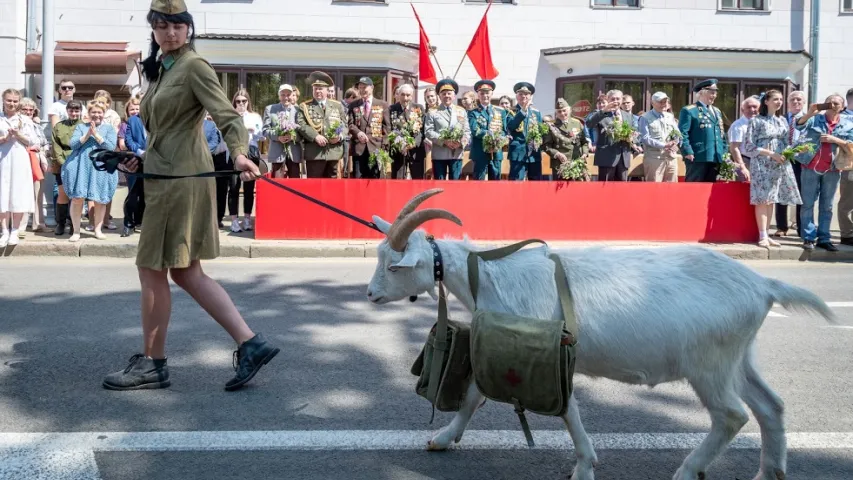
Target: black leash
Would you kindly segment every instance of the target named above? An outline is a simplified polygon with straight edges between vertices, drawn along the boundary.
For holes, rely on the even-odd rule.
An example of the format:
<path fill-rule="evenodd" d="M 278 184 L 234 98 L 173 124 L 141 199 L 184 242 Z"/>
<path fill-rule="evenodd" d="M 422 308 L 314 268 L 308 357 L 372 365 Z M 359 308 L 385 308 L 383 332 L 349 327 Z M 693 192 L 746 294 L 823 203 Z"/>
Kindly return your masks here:
<path fill-rule="evenodd" d="M 161 180 L 170 180 L 191 178 L 229 177 L 233 175 L 239 175 L 244 172 L 235 170 L 213 171 L 189 175 L 167 175 L 142 172 L 142 159 L 131 152 L 118 152 L 101 149 L 96 149 L 90 153 L 90 158 L 96 170 L 111 173 L 121 171 L 126 175 L 144 179 Z M 262 176 L 256 176 L 256 178 L 289 192 L 302 198 L 341 215 L 367 227 L 382 233 L 380 229 L 373 222 L 369 222 L 322 201 L 305 194 L 285 185 L 276 182 L 269 178 Z M 129 172 L 119 166 L 135 159 L 139 166 L 137 172 Z"/>

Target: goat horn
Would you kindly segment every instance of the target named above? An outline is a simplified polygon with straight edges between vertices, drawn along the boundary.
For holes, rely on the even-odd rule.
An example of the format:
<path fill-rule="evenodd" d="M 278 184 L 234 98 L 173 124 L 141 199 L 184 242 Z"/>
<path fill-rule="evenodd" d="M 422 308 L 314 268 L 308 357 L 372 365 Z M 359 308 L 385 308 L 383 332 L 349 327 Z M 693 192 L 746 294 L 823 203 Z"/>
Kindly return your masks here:
<path fill-rule="evenodd" d="M 413 212 L 397 222 L 392 226 L 388 233 L 388 242 L 391 248 L 398 252 L 403 252 L 408 241 L 408 238 L 414 230 L 427 221 L 434 219 L 443 219 L 451 221 L 462 227 L 462 221 L 448 210 L 432 208 Z"/>
<path fill-rule="evenodd" d="M 394 223 L 396 223 L 415 211 L 419 205 L 429 198 L 444 191 L 440 188 L 435 188 L 420 193 L 411 199 L 400 211 Z"/>

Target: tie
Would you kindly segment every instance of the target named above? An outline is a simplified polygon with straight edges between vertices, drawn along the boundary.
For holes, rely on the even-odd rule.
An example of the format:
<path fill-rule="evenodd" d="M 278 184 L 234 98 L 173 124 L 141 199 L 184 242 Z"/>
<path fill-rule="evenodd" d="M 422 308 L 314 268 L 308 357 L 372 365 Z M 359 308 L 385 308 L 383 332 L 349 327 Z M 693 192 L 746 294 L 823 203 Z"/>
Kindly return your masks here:
<path fill-rule="evenodd" d="M 793 115 L 789 115 L 789 127 L 788 144 L 789 146 L 793 144 L 794 128 L 794 119 Z"/>

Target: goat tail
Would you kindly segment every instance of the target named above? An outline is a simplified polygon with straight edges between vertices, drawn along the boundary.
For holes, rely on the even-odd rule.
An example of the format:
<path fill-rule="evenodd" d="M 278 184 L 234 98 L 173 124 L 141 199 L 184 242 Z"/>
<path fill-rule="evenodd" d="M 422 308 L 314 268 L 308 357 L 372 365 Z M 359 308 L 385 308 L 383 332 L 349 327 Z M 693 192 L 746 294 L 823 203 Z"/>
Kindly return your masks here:
<path fill-rule="evenodd" d="M 805 312 L 810 311 L 818 314 L 832 324 L 838 324 L 836 316 L 826 303 L 818 296 L 809 290 L 780 281 L 773 279 L 767 279 L 768 283 L 768 290 L 773 301 L 780 304 L 788 310 Z"/>

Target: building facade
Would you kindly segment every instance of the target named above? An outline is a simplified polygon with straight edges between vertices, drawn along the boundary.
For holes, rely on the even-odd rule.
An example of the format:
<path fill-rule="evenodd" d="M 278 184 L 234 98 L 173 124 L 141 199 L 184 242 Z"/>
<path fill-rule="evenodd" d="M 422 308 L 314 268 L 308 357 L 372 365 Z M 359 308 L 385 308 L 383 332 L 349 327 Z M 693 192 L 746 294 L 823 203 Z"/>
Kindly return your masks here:
<path fill-rule="evenodd" d="M 517 81 L 529 81 L 537 87 L 533 103 L 548 114 L 559 96 L 566 98 L 580 117 L 590 110 L 598 94 L 616 87 L 634 96 L 636 112 L 650 108 L 650 96 L 659 89 L 669 93 L 676 109 L 692 100 L 691 88 L 696 81 L 710 77 L 719 78 L 721 91 L 717 101 L 730 123 L 739 116 L 737 106 L 744 97 L 770 87 L 809 90 L 811 62 L 817 67 L 816 99 L 834 92 L 845 93 L 853 84 L 853 50 L 842 41 L 853 33 L 853 0 L 525 0 L 493 0 L 488 16 L 492 54 L 498 73 L 495 99 L 511 92 Z M 364 74 L 373 77 L 376 96 L 390 101 L 393 88 L 402 81 L 415 84 L 421 91 L 429 85 L 417 79 L 419 29 L 411 6 L 417 11 L 432 44 L 439 76 L 454 76 L 465 92 L 479 79 L 465 52 L 487 6 L 484 0 L 186 0 L 196 24 L 196 49 L 214 65 L 229 96 L 241 85 L 249 90 L 256 111 L 277 100 L 277 85 L 286 82 L 300 87 L 303 99 L 311 95 L 304 82 L 310 70 L 323 69 L 336 79 L 338 98 Z M 147 55 L 150 30 L 145 21 L 149 0 L 54 0 L 55 83 L 66 76 L 77 83 L 79 97 L 106 87 L 119 102 L 135 87 L 145 88 L 135 63 Z M 6 53 L 0 63 L 0 86 L 40 90 L 40 62 L 41 0 L 0 0 L 0 31 L 0 46 Z M 811 4 L 820 4 L 819 54 L 813 59 L 810 53 Z"/>

